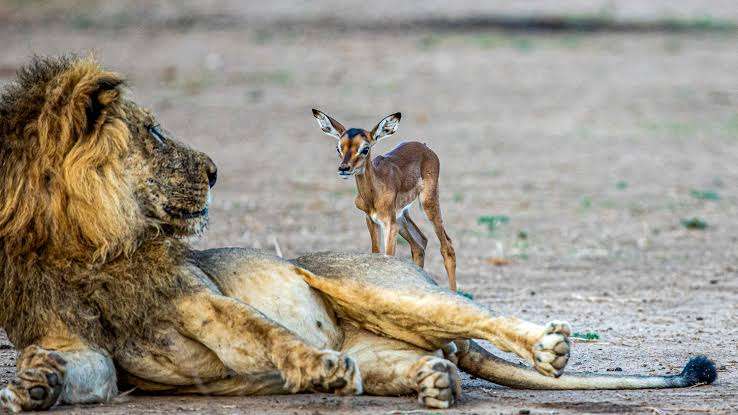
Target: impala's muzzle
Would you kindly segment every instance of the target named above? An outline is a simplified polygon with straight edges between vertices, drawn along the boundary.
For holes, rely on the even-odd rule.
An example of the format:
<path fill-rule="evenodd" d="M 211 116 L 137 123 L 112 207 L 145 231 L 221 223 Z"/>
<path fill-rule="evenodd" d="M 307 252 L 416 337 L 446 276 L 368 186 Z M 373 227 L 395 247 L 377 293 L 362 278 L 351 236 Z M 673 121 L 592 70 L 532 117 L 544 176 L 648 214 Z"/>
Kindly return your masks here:
<path fill-rule="evenodd" d="M 343 164 L 343 163 L 339 165 L 338 170 L 338 175 L 343 178 L 348 178 L 353 175 L 354 171 L 353 170 L 349 164 Z"/>

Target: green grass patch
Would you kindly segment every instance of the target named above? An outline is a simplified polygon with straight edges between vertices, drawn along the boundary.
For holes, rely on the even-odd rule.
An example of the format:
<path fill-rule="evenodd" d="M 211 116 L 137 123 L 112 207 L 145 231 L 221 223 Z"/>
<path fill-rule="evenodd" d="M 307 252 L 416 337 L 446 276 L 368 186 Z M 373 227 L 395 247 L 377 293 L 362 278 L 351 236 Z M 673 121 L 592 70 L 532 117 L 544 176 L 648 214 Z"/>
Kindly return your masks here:
<path fill-rule="evenodd" d="M 479 217 L 477 221 L 478 224 L 486 227 L 489 233 L 493 233 L 499 226 L 509 223 L 510 219 L 507 215 L 485 215 Z"/>
<path fill-rule="evenodd" d="M 694 218 L 681 219 L 681 223 L 686 229 L 693 230 L 704 230 L 709 227 L 706 221 L 698 217 L 692 217 Z"/>
<path fill-rule="evenodd" d="M 734 22 L 727 19 L 718 18 L 713 16 L 706 15 L 695 18 L 682 18 L 666 19 L 662 24 L 667 28 L 676 31 L 734 31 L 738 29 L 738 25 Z"/>
<path fill-rule="evenodd" d="M 504 45 L 506 38 L 498 34 L 490 33 L 479 33 L 469 35 L 466 39 L 478 47 L 484 49 L 490 49 L 498 47 Z"/>
<path fill-rule="evenodd" d="M 689 192 L 691 196 L 697 199 L 704 200 L 715 201 L 720 200 L 720 196 L 716 191 L 710 190 L 703 190 L 693 189 Z"/>
<path fill-rule="evenodd" d="M 522 252 L 520 253 L 519 253 L 512 255 L 513 258 L 526 261 L 529 259 L 529 254 L 527 253 Z"/>
<path fill-rule="evenodd" d="M 621 180 L 616 183 L 616 188 L 619 190 L 623 190 L 627 189 L 628 185 L 628 182 L 626 181 Z"/>
<path fill-rule="evenodd" d="M 577 332 L 573 333 L 571 337 L 577 339 L 579 339 L 589 341 L 593 341 L 598 340 L 600 339 L 600 335 L 595 332 L 591 332 L 587 331 L 589 332 Z"/>

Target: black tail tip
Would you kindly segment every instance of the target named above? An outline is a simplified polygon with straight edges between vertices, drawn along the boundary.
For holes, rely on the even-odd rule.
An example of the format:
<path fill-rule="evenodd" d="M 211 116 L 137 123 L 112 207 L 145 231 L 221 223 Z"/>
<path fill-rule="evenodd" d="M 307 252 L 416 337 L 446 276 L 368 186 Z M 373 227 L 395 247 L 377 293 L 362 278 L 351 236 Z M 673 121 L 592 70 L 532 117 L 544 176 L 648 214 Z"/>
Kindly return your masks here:
<path fill-rule="evenodd" d="M 688 386 L 699 384 L 712 384 L 717 378 L 717 370 L 715 364 L 710 359 L 703 355 L 702 355 L 691 358 L 682 371 L 681 376 L 686 382 Z"/>

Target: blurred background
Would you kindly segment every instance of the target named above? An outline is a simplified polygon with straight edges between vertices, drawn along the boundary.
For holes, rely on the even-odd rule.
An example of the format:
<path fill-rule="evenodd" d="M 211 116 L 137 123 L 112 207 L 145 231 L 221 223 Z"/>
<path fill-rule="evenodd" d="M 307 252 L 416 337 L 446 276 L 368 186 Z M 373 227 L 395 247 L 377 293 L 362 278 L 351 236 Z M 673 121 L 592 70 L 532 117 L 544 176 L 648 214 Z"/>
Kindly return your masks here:
<path fill-rule="evenodd" d="M 329 0 L 249 1 L 224 0 L 192 1 L 1 0 L 0 5 L 0 84 L 11 81 L 17 68 L 35 54 L 94 53 L 105 66 L 125 74 L 130 79 L 131 97 L 158 113 L 162 124 L 182 141 L 208 153 L 220 167 L 208 233 L 194 244 L 200 248 L 231 245 L 275 250 L 275 240 L 286 257 L 310 251 L 344 249 L 369 251 L 370 243 L 363 216 L 354 206 L 355 183 L 338 179 L 334 141 L 320 132 L 309 110 L 316 106 L 350 127 L 371 128 L 383 115 L 402 110 L 400 132 L 379 145 L 379 154 L 406 139 L 426 142 L 441 158 L 441 208 L 456 249 L 460 289 L 494 309 L 539 321 L 559 316 L 607 341 L 606 351 L 587 343 L 577 347 L 573 370 L 609 368 L 654 373 L 674 369 L 696 348 L 719 360 L 723 379 L 735 384 L 738 336 L 738 289 L 736 240 L 738 233 L 738 9 L 734 0 L 686 1 L 653 0 L 471 1 L 351 1 Z M 730 406 L 737 393 L 718 387 L 692 394 L 632 395 L 632 399 L 693 408 Z M 411 213 L 429 238 L 426 268 L 446 284 L 437 239 L 417 206 Z M 621 399 L 606 394 L 536 395 L 527 400 Z M 471 394 L 483 400 L 490 385 L 477 382 Z M 637 354 L 641 362 L 604 363 Z M 401 240 L 399 255 L 409 257 L 409 247 Z"/>

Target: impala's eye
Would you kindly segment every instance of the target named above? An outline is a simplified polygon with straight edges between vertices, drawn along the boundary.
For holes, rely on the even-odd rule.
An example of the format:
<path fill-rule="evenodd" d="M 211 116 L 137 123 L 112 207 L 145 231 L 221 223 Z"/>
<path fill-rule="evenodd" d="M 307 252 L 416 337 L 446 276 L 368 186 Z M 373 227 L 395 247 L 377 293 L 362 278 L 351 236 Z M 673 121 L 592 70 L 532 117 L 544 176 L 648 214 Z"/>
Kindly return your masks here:
<path fill-rule="evenodd" d="M 339 156 L 341 155 L 341 152 L 340 147 L 336 147 L 336 150 Z"/>
<path fill-rule="evenodd" d="M 369 146 L 366 146 L 361 149 L 360 154 L 365 155 L 367 155 L 369 151 Z"/>

